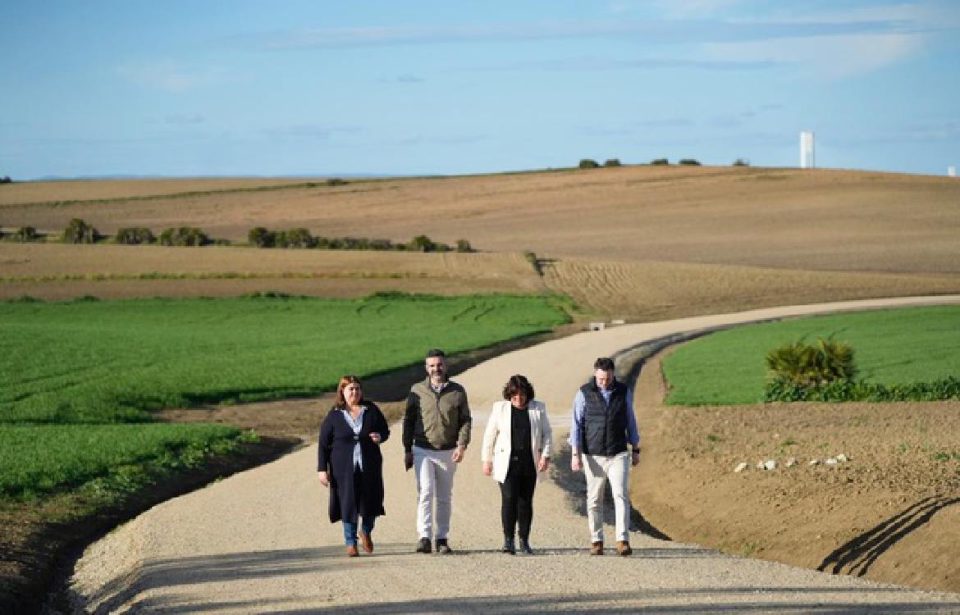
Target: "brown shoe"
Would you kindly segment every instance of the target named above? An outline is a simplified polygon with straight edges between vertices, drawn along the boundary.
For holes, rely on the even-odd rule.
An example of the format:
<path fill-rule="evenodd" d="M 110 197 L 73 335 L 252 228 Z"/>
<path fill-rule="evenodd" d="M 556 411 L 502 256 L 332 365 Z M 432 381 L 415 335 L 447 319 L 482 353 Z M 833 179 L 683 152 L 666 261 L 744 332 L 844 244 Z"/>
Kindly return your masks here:
<path fill-rule="evenodd" d="M 625 557 L 630 556 L 633 552 L 629 542 L 625 541 L 617 541 L 617 550 L 618 554 Z"/>
<path fill-rule="evenodd" d="M 372 554 L 374 550 L 374 545 L 372 539 L 368 534 L 364 533 L 360 533 L 359 536 L 360 543 L 364 551 L 369 554 Z"/>
<path fill-rule="evenodd" d="M 357 557 L 359 554 L 356 545 L 347 545 L 346 549 L 346 553 L 348 557 Z"/>
<path fill-rule="evenodd" d="M 597 556 L 603 555 L 603 541 L 597 541 L 592 543 L 590 553 L 592 555 L 599 555 Z"/>

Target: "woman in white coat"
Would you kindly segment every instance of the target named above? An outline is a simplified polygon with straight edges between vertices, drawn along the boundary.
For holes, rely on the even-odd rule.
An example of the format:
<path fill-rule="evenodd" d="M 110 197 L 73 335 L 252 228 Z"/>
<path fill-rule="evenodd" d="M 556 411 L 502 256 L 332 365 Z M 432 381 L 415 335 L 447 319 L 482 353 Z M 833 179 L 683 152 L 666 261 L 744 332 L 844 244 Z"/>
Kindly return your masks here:
<path fill-rule="evenodd" d="M 516 530 L 519 537 L 519 551 L 524 554 L 532 554 L 529 538 L 533 512 L 532 503 L 535 488 L 539 475 L 548 469 L 551 455 L 552 433 L 545 405 L 535 400 L 533 387 L 523 375 L 513 375 L 503 388 L 504 401 L 494 403 L 484 434 L 481 454 L 484 474 L 492 477 L 500 483 L 502 501 L 501 514 L 504 537 L 503 552 L 514 555 L 517 551 L 514 535 Z"/>

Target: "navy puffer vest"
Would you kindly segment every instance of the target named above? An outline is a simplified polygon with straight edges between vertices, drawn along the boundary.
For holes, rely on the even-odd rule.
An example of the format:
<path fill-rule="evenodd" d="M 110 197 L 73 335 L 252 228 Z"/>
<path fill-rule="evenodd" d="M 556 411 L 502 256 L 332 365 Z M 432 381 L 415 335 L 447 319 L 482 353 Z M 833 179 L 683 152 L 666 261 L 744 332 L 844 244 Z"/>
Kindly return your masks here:
<path fill-rule="evenodd" d="M 614 382 L 608 406 L 594 380 L 580 388 L 585 400 L 583 429 L 581 435 L 582 452 L 586 454 L 606 456 L 613 456 L 627 450 L 627 413 L 632 411 L 626 404 L 627 387 L 619 381 Z"/>

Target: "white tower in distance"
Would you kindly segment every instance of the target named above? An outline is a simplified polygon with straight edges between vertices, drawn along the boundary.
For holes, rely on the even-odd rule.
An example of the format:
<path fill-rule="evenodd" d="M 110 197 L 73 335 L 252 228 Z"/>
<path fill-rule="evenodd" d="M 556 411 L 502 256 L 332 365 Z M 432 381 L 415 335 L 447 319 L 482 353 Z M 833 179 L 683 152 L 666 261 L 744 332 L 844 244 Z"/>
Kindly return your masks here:
<path fill-rule="evenodd" d="M 802 131 L 800 134 L 800 168 L 815 168 L 815 157 L 814 134 L 812 131 Z"/>

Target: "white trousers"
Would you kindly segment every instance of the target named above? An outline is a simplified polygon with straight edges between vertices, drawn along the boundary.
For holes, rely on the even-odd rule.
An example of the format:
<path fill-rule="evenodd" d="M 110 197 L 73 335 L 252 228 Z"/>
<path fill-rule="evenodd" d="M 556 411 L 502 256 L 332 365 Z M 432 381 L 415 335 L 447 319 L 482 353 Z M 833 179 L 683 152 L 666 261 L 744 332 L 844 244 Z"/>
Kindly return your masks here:
<path fill-rule="evenodd" d="M 452 458 L 455 449 L 442 451 L 432 450 L 415 446 L 412 448 L 418 495 L 417 530 L 420 538 L 435 539 L 447 539 L 449 531 L 452 505 L 452 495 L 453 481 L 457 465 Z M 436 507 L 434 516 L 434 502 Z"/>
<path fill-rule="evenodd" d="M 629 472 L 631 459 L 629 450 L 613 456 L 583 455 L 582 459 L 587 485 L 587 494 L 586 503 L 588 522 L 593 542 L 603 541 L 603 506 L 605 482 L 609 479 L 615 511 L 616 541 L 628 541 L 629 515 L 630 507 L 628 487 Z"/>

